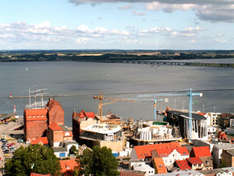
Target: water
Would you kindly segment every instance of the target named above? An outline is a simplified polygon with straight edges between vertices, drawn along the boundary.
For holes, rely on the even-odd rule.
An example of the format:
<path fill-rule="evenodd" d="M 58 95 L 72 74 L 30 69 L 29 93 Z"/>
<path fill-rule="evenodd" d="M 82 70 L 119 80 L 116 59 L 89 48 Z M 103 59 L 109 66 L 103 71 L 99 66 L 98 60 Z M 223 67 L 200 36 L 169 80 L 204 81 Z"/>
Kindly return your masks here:
<path fill-rule="evenodd" d="M 136 97 L 139 92 L 153 92 L 169 90 L 185 90 L 191 87 L 195 90 L 214 89 L 234 89 L 234 69 L 228 68 L 189 67 L 179 66 L 167 66 L 153 67 L 149 65 L 106 63 L 65 62 L 28 62 L 24 63 L 0 63 L 0 113 L 11 112 L 14 104 L 16 104 L 17 112 L 22 115 L 25 106 L 29 100 L 25 99 L 17 99 L 11 100 L 7 98 L 10 92 L 14 95 L 28 95 L 28 88 L 47 88 L 49 94 L 55 95 L 58 94 L 76 94 L 76 96 L 66 97 L 60 97 L 56 98 L 62 105 L 65 111 L 65 121 L 66 125 L 71 125 L 71 119 L 73 110 L 78 111 L 82 109 L 89 111 L 97 112 L 97 102 L 92 97 L 101 93 L 109 97 L 124 97 L 122 98 Z M 225 112 L 234 112 L 234 91 L 229 90 L 225 91 L 215 91 L 203 92 L 204 97 L 194 97 L 193 106 L 194 110 Z M 130 102 L 118 102 L 104 106 L 104 113 L 110 112 L 115 113 L 123 118 L 133 117 L 135 119 L 153 119 L 153 107 L 151 101 L 138 101 L 134 103 Z M 169 97 L 169 103 L 161 102 L 158 105 L 158 109 L 165 109 L 166 105 L 176 108 L 188 108 L 188 97 L 183 97 Z"/>

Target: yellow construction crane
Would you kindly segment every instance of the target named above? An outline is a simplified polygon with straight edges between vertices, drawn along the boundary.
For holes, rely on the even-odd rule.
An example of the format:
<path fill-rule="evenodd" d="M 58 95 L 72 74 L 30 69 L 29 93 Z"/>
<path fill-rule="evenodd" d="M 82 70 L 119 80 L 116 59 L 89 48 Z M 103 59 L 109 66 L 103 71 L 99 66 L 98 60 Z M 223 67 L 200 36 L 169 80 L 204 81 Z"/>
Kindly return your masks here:
<path fill-rule="evenodd" d="M 103 106 L 110 104 L 111 104 L 121 101 L 130 102 L 134 102 L 136 101 L 122 98 L 119 98 L 105 97 L 101 94 L 97 95 L 99 96 L 94 96 L 93 99 L 99 100 L 98 107 L 98 115 L 102 120 L 103 112 Z M 104 104 L 104 100 L 108 100 L 111 102 L 105 102 Z"/>

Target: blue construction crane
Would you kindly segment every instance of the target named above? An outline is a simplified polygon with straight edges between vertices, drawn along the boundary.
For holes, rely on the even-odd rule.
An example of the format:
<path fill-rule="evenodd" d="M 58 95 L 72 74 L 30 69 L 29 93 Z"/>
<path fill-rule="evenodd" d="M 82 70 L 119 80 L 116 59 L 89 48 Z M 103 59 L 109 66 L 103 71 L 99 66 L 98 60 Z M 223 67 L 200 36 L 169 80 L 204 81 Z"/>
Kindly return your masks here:
<path fill-rule="evenodd" d="M 136 97 L 140 98 L 153 97 L 155 98 L 155 103 L 157 103 L 157 101 L 156 97 L 161 97 L 178 96 L 188 96 L 189 98 L 189 132 L 188 136 L 190 136 L 187 138 L 191 139 L 192 135 L 192 97 L 194 96 L 198 96 L 202 97 L 203 95 L 202 93 L 198 93 L 192 92 L 192 87 L 191 89 L 190 87 L 189 92 L 183 93 L 174 93 L 176 94 L 171 93 L 167 93 L 151 94 L 141 94 Z M 155 118 L 157 117 L 156 114 L 157 109 L 155 108 L 154 110 Z"/>
<path fill-rule="evenodd" d="M 157 118 L 157 102 L 168 102 L 168 99 L 167 98 L 163 99 L 159 99 L 155 97 L 154 98 L 154 104 L 153 105 L 154 109 L 153 107 L 154 111 L 154 121 L 155 121 L 159 120 Z"/>

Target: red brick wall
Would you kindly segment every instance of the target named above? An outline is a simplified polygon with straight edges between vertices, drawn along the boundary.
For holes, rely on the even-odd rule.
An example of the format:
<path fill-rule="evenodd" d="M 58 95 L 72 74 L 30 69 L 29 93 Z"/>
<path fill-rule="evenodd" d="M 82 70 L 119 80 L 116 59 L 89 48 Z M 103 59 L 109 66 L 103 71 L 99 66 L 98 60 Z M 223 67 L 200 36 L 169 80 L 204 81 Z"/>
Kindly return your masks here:
<path fill-rule="evenodd" d="M 56 142 L 63 142 L 64 132 L 62 131 L 54 131 L 53 136 L 53 141 Z"/>
<path fill-rule="evenodd" d="M 46 119 L 44 120 L 36 120 L 30 121 L 32 120 L 26 120 L 25 127 L 25 137 L 26 141 L 31 141 L 43 136 L 45 136 L 45 135 L 47 128 L 47 121 Z"/>
<path fill-rule="evenodd" d="M 50 100 L 48 106 L 49 106 L 48 115 L 49 124 L 51 124 L 53 122 L 57 123 L 59 125 L 64 125 L 64 111 L 62 107 L 58 102 L 54 100 Z"/>

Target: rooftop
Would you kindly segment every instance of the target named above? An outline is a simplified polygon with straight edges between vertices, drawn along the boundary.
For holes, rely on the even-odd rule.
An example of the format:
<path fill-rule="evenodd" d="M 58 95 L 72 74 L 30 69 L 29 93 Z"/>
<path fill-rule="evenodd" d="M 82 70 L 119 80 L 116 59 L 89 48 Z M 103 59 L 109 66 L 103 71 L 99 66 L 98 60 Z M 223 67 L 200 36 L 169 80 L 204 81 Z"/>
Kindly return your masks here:
<path fill-rule="evenodd" d="M 201 146 L 197 147 L 193 147 L 192 150 L 195 156 L 196 157 L 200 157 L 198 158 L 205 157 L 210 157 L 211 155 L 210 149 L 209 146 Z"/>
<path fill-rule="evenodd" d="M 174 111 L 168 111 L 168 112 L 178 116 L 181 116 L 185 118 L 189 118 L 189 113 L 188 112 Z M 192 113 L 192 118 L 196 120 L 200 120 L 205 119 L 207 118 L 203 116 L 203 115 L 195 113 Z"/>
<path fill-rule="evenodd" d="M 230 149 L 230 150 L 225 151 L 232 156 L 234 156 L 234 149 Z"/>
<path fill-rule="evenodd" d="M 190 157 L 192 158 L 188 158 L 187 161 L 192 164 L 202 164 L 202 162 L 200 158 L 196 157 Z"/>
<path fill-rule="evenodd" d="M 138 159 L 145 159 L 145 157 L 151 157 L 152 155 L 152 151 L 155 150 L 159 158 L 160 157 L 165 157 L 169 155 L 169 154 L 175 150 L 182 155 L 189 155 L 189 153 L 186 147 L 182 147 L 178 142 L 170 142 L 172 143 L 167 143 L 157 144 L 147 145 L 135 146 L 134 148 L 136 152 Z"/>
<path fill-rule="evenodd" d="M 179 170 L 191 170 L 191 168 L 188 164 L 187 160 L 177 160 L 176 162 L 177 166 L 181 169 Z"/>
<path fill-rule="evenodd" d="M 65 173 L 69 171 L 74 171 L 75 168 L 80 166 L 79 165 L 75 160 L 61 160 L 59 161 L 60 163 L 61 169 L 61 173 Z"/>
<path fill-rule="evenodd" d="M 234 144 L 226 143 L 218 143 L 220 144 L 216 144 L 215 143 L 214 148 L 222 149 L 226 150 L 225 149 L 227 150 L 228 149 L 234 149 Z"/>
<path fill-rule="evenodd" d="M 89 118 L 95 118 L 96 116 L 94 112 L 86 112 L 83 110 L 82 109 L 80 113 L 74 112 L 73 113 L 73 118 L 86 118 L 84 117 Z"/>
<path fill-rule="evenodd" d="M 190 170 L 186 171 L 181 171 L 169 173 L 163 174 L 157 174 L 154 176 L 158 176 L 156 175 L 161 176 L 196 176 L 194 175 L 199 176 L 203 176 L 203 174 L 198 171 L 194 170 Z"/>
<path fill-rule="evenodd" d="M 167 173 L 167 168 L 165 166 L 164 162 L 162 158 L 155 157 L 154 159 L 154 163 L 155 169 L 157 173 Z"/>

